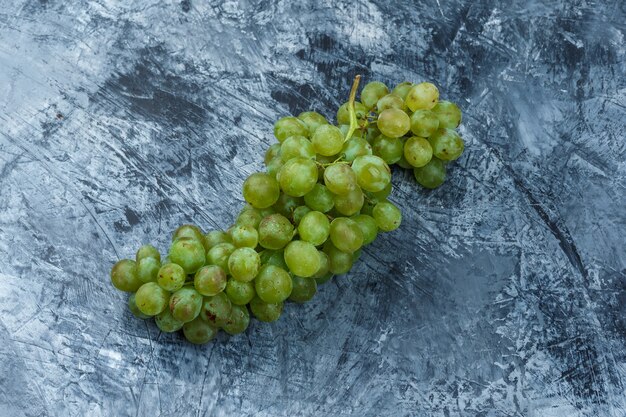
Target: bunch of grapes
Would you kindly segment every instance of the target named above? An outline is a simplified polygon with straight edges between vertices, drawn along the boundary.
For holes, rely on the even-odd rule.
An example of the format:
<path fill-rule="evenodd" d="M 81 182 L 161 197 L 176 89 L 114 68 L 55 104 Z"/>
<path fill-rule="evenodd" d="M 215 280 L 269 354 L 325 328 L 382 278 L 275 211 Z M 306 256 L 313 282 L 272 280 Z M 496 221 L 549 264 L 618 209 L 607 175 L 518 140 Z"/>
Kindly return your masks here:
<path fill-rule="evenodd" d="M 318 287 L 335 276 L 347 273 L 358 258 L 362 247 L 373 242 L 379 232 L 391 232 L 399 227 L 402 218 L 400 210 L 387 199 L 391 191 L 391 164 L 413 170 L 416 181 L 426 188 L 437 188 L 446 178 L 446 163 L 459 158 L 465 146 L 456 129 L 461 121 L 461 110 L 450 101 L 439 101 L 439 90 L 431 83 L 400 83 L 391 92 L 382 82 L 370 82 L 362 90 L 359 103 L 355 99 L 359 76 L 354 82 L 349 101 L 340 107 L 336 117 L 338 126 L 332 125 L 319 112 L 305 112 L 296 117 L 283 117 L 274 125 L 274 134 L 278 142 L 270 146 L 265 155 L 266 172 L 251 174 L 243 183 L 243 196 L 247 203 L 228 231 L 212 231 L 205 234 L 195 225 L 183 225 L 174 232 L 166 261 L 162 260 L 159 251 L 151 245 L 144 245 L 137 251 L 135 260 L 125 259 L 116 263 L 111 270 L 111 281 L 118 290 L 129 292 L 128 307 L 133 314 L 143 320 L 153 316 L 159 329 L 164 332 L 175 332 L 181 329 L 189 342 L 201 344 L 212 340 L 221 329 L 232 335 L 244 332 L 250 323 L 250 311 L 259 321 L 272 322 L 279 318 L 287 301 L 303 303 L 313 299 Z"/>

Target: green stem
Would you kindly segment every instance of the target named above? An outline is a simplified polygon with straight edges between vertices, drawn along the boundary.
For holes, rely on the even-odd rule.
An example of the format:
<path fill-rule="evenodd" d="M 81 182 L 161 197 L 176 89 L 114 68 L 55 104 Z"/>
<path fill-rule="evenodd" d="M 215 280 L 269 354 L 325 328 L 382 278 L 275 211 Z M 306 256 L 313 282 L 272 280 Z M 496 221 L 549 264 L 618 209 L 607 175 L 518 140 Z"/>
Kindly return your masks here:
<path fill-rule="evenodd" d="M 352 136 L 354 132 L 357 127 L 357 119 L 354 105 L 355 101 L 356 94 L 361 76 L 357 74 L 354 79 L 349 98 L 348 106 L 350 121 L 350 126 L 345 138 L 344 143 L 349 140 Z"/>

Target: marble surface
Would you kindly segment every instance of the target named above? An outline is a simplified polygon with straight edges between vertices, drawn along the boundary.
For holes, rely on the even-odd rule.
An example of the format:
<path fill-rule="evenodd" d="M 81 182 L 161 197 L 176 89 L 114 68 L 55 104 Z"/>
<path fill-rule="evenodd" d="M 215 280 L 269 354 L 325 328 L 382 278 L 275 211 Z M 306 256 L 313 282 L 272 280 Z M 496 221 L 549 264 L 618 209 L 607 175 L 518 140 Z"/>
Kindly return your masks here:
<path fill-rule="evenodd" d="M 349 1 L 113 1 L 0 1 L 0 417 L 45 416 L 525 416 L 626 416 L 626 149 L 624 132 L 626 127 L 626 4 L 622 1 Z M 272 124 L 278 117 L 312 108 L 331 118 L 347 96 L 353 75 L 389 82 L 432 80 L 444 96 L 460 103 L 465 115 L 461 132 L 467 142 L 465 155 L 451 168 L 448 182 L 435 192 L 424 192 L 406 172 L 395 172 L 393 200 L 403 208 L 404 222 L 400 230 L 384 235 L 366 249 L 355 269 L 321 288 L 315 300 L 303 306 L 290 305 L 278 323 L 252 323 L 247 333 L 199 347 L 186 344 L 179 335 L 160 335 L 153 323 L 138 321 L 125 308 L 125 296 L 110 285 L 108 271 L 117 258 L 130 257 L 141 243 L 152 242 L 165 251 L 171 230 L 183 222 L 195 222 L 207 230 L 228 227 L 242 203 L 240 188 L 245 176 L 262 168 L 262 153 L 272 141 Z"/>

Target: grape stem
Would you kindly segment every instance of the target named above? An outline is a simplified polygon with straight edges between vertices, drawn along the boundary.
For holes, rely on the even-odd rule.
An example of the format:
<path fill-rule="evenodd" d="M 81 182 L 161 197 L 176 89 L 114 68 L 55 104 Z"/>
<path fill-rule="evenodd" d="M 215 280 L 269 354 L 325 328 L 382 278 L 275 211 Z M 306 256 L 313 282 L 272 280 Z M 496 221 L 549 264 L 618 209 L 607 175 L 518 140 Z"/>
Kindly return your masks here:
<path fill-rule="evenodd" d="M 361 76 L 357 74 L 354 79 L 350 93 L 348 105 L 348 109 L 349 113 L 350 123 L 348 131 L 344 140 L 344 143 L 348 141 L 352 136 L 357 127 L 357 120 L 355 108 L 354 104 L 355 102 L 356 94 Z"/>

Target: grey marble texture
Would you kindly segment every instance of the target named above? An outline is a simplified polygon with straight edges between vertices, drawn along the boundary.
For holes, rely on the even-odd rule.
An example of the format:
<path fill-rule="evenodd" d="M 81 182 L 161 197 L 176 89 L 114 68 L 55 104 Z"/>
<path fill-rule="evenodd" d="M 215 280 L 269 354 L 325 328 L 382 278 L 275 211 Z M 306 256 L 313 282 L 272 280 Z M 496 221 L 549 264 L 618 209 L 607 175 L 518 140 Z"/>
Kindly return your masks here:
<path fill-rule="evenodd" d="M 626 416 L 626 24 L 626 4 L 622 1 L 325 1 L 113 1 L 0 1 L 0 417 L 45 416 L 530 416 L 537 417 Z M 315 300 L 303 306 L 289 305 L 279 323 L 252 323 L 247 333 L 197 348 L 177 335 L 160 334 L 153 323 L 137 320 L 125 309 L 126 296 L 111 287 L 107 273 L 117 258 L 132 257 L 138 245 L 151 241 L 164 251 L 173 228 L 191 221 L 208 230 L 228 227 L 243 201 L 239 190 L 246 175 L 262 168 L 262 153 L 272 141 L 272 123 L 279 117 L 313 108 L 332 119 L 357 72 L 367 81 L 431 80 L 464 110 L 465 155 L 451 167 L 446 185 L 430 193 L 416 185 L 408 172 L 395 171 L 392 199 L 402 207 L 405 219 L 400 230 L 384 235 L 366 249 L 353 271 L 320 288 Z"/>

